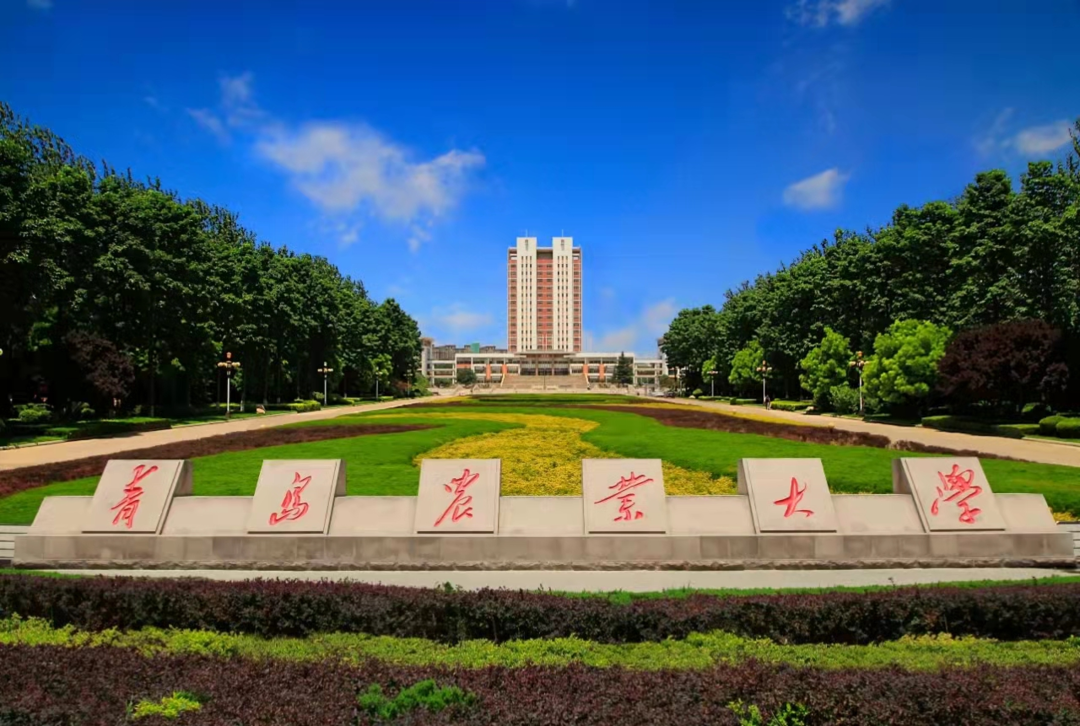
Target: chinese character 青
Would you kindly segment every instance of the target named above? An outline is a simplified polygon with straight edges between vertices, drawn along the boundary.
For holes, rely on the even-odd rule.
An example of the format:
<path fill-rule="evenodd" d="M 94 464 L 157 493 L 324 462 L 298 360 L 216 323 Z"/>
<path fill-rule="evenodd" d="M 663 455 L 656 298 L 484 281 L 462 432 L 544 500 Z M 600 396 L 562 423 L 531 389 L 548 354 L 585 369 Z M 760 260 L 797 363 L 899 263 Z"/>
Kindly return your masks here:
<path fill-rule="evenodd" d="M 282 499 L 280 511 L 269 515 L 269 525 L 276 525 L 284 521 L 296 521 L 305 515 L 309 509 L 309 504 L 302 500 L 302 493 L 311 480 L 312 476 L 302 477 L 296 472 L 292 483 Z"/>
<path fill-rule="evenodd" d="M 943 472 L 937 472 L 942 483 L 937 488 L 937 495 L 931 507 L 931 513 L 936 516 L 939 514 L 939 502 L 954 502 L 961 510 L 959 521 L 966 524 L 975 524 L 976 516 L 981 513 L 981 509 L 973 508 L 968 501 L 981 493 L 982 487 L 973 484 L 974 478 L 974 471 L 970 469 L 961 471 L 958 465 L 954 464 L 951 471 L 947 474 Z"/>
<path fill-rule="evenodd" d="M 454 524 L 464 517 L 473 518 L 472 496 L 467 494 L 467 488 L 479 479 L 480 473 L 472 473 L 469 469 L 465 469 L 460 477 L 452 478 L 449 484 L 444 484 L 444 489 L 455 496 L 447 508 L 434 524 L 436 528 L 449 516 Z"/>
<path fill-rule="evenodd" d="M 645 516 L 643 512 L 633 510 L 636 492 L 632 490 L 643 485 L 653 482 L 651 478 L 631 472 L 629 477 L 622 477 L 618 482 L 607 488 L 616 490 L 613 493 L 595 502 L 595 504 L 600 504 L 617 498 L 620 503 L 618 514 L 613 521 L 629 521 L 641 519 Z"/>
<path fill-rule="evenodd" d="M 136 465 L 132 473 L 132 480 L 123 488 L 124 496 L 117 504 L 112 507 L 111 511 L 119 510 L 112 523 L 114 526 L 123 521 L 128 530 L 132 528 L 134 519 L 137 512 L 144 489 L 139 484 L 143 479 L 158 470 L 157 466 Z"/>
<path fill-rule="evenodd" d="M 803 514 L 807 517 L 814 515 L 812 510 L 797 508 L 803 497 L 808 486 L 804 484 L 800 490 L 797 478 L 792 477 L 790 485 L 790 491 L 787 497 L 774 501 L 774 505 L 780 505 L 785 506 L 784 518 L 788 518 L 796 514 Z"/>

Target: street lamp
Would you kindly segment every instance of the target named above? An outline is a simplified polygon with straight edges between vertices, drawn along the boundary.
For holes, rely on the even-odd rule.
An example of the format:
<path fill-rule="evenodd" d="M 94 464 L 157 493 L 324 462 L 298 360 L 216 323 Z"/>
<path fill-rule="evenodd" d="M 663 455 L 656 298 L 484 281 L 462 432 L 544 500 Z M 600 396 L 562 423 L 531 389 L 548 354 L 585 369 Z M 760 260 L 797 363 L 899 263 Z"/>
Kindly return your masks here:
<path fill-rule="evenodd" d="M 859 378 L 859 412 L 860 416 L 864 415 L 863 386 L 863 368 L 866 363 L 863 357 L 863 351 L 857 351 L 855 355 L 855 359 L 849 363 L 849 367 L 857 369 Z"/>
<path fill-rule="evenodd" d="M 227 402 L 226 413 L 226 419 L 231 418 L 231 379 L 234 371 L 240 367 L 240 363 L 232 360 L 232 355 L 230 351 L 225 353 L 226 360 L 217 363 L 217 367 L 225 370 L 227 378 L 226 385 Z"/>
<path fill-rule="evenodd" d="M 323 367 L 316 370 L 324 376 L 324 393 L 323 406 L 329 406 L 327 390 L 327 382 L 329 373 L 333 372 L 334 369 L 327 367 L 328 364 L 324 361 Z"/>
<path fill-rule="evenodd" d="M 768 404 L 766 396 L 766 383 L 768 374 L 772 371 L 772 367 L 768 365 L 767 361 L 763 360 L 761 365 L 755 370 L 762 375 L 763 397 L 763 402 L 768 409 Z"/>
<path fill-rule="evenodd" d="M 715 377 L 719 372 L 716 370 L 711 370 L 706 373 L 710 376 L 711 386 L 710 397 L 715 399 Z"/>

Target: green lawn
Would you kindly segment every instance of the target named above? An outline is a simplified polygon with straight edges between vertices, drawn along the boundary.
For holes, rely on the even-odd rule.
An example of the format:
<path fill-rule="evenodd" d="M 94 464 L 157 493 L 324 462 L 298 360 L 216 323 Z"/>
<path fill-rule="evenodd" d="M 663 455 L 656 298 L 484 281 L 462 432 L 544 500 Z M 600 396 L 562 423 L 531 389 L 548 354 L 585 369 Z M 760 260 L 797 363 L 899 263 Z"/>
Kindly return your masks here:
<path fill-rule="evenodd" d="M 344 458 L 347 463 L 349 495 L 410 495 L 416 493 L 418 473 L 411 460 L 417 455 L 456 438 L 503 430 L 513 425 L 480 420 L 427 418 L 426 413 L 443 410 L 457 414 L 490 412 L 552 415 L 593 420 L 601 425 L 582 437 L 600 448 L 629 458 L 660 458 L 686 468 L 735 478 L 739 458 L 821 457 L 832 492 L 888 492 L 892 491 L 891 462 L 900 452 L 866 447 L 848 447 L 797 442 L 764 436 L 664 426 L 649 417 L 589 408 L 551 408 L 542 403 L 599 403 L 599 396 L 496 396 L 465 406 L 430 409 L 391 409 L 293 425 L 335 425 L 386 420 L 403 423 L 438 423 L 437 429 L 315 442 L 216 455 L 193 460 L 196 495 L 252 495 L 263 458 Z M 1071 467 L 984 459 L 983 466 L 995 492 L 1041 492 L 1055 511 L 1080 513 L 1080 470 Z M 97 480 L 89 478 L 37 488 L 0 500 L 0 524 L 29 524 L 44 495 L 91 495 Z"/>

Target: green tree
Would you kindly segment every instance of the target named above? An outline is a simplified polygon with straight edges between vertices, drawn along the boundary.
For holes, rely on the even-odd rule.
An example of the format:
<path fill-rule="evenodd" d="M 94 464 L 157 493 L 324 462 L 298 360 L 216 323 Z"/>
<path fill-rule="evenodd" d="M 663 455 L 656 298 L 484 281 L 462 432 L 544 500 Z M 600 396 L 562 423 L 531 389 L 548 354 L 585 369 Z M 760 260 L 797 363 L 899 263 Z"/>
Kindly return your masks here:
<path fill-rule="evenodd" d="M 707 305 L 700 308 L 682 310 L 671 323 L 661 342 L 661 348 L 668 361 L 669 366 L 681 368 L 684 372 L 684 382 L 690 390 L 701 383 L 701 365 L 713 354 L 719 335 L 720 320 L 716 310 L 711 306 Z"/>
<path fill-rule="evenodd" d="M 475 385 L 477 381 L 477 376 L 474 369 L 465 367 L 467 368 L 458 368 L 456 375 L 457 383 L 462 386 L 471 387 Z"/>
<path fill-rule="evenodd" d="M 800 382 L 803 388 L 811 393 L 816 409 L 823 410 L 830 406 L 830 392 L 832 388 L 846 383 L 848 378 L 849 364 L 852 359 L 852 354 L 847 338 L 826 326 L 824 330 L 825 334 L 821 342 L 802 359 L 800 366 L 804 372 L 800 377 Z"/>
<path fill-rule="evenodd" d="M 612 380 L 615 385 L 628 386 L 633 384 L 634 377 L 633 368 L 628 358 L 621 352 L 617 360 Z"/>
<path fill-rule="evenodd" d="M 380 392 L 379 388 L 381 383 L 384 391 L 389 382 L 392 372 L 392 359 L 387 353 L 380 353 L 372 358 L 372 366 L 374 377 L 376 398 L 380 397 Z"/>
<path fill-rule="evenodd" d="M 736 354 L 732 360 L 731 369 L 728 381 L 742 393 L 753 392 L 754 384 L 760 384 L 762 380 L 762 372 L 758 370 L 765 359 L 765 355 L 761 345 L 757 340 L 753 340 Z"/>
<path fill-rule="evenodd" d="M 951 335 L 949 329 L 929 322 L 909 319 L 894 322 L 887 333 L 878 335 L 874 344 L 874 355 L 868 360 L 864 369 L 864 383 L 867 395 L 893 407 L 912 409 L 921 413 L 938 377 L 938 364 L 944 355 Z"/>

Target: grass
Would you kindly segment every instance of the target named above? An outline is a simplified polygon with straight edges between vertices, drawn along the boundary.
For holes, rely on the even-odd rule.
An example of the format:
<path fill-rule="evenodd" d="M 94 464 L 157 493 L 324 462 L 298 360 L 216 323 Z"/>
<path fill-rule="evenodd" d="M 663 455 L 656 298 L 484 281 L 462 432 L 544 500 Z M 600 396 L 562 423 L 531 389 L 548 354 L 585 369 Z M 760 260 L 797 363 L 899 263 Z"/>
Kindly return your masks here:
<path fill-rule="evenodd" d="M 42 619 L 21 619 L 16 616 L 0 620 L 0 645 L 131 648 L 147 656 L 163 653 L 309 662 L 332 661 L 359 663 L 372 659 L 395 665 L 465 668 L 544 666 L 565 666 L 576 663 L 599 668 L 619 667 L 640 670 L 699 669 L 754 660 L 768 663 L 825 668 L 875 668 L 898 667 L 914 670 L 935 670 L 946 666 L 961 667 L 1035 665 L 1071 665 L 1080 663 L 1080 639 L 1002 642 L 989 639 L 943 635 L 910 636 L 874 645 L 782 644 L 766 639 L 747 638 L 722 632 L 689 635 L 686 639 L 644 643 L 602 644 L 574 637 L 513 641 L 498 644 L 485 640 L 466 641 L 451 645 L 418 638 L 400 638 L 352 633 L 329 633 L 303 638 L 261 638 L 256 636 L 195 630 L 160 629 L 80 631 L 69 625 L 57 628 Z"/>

